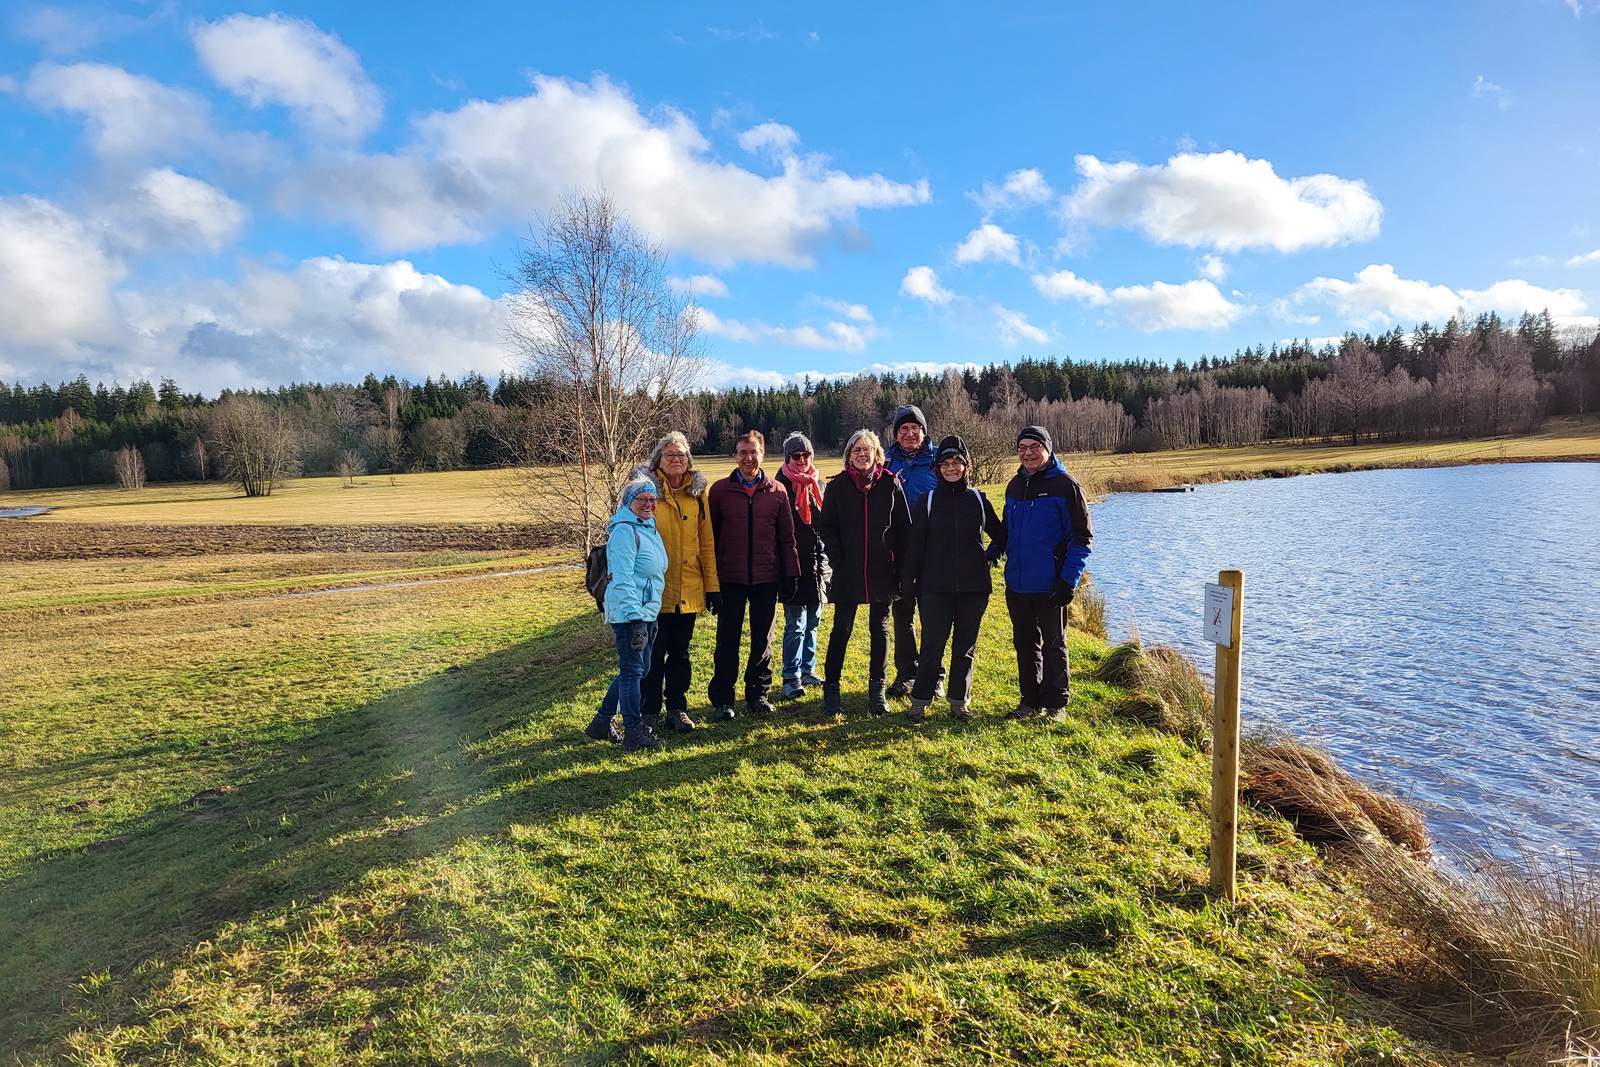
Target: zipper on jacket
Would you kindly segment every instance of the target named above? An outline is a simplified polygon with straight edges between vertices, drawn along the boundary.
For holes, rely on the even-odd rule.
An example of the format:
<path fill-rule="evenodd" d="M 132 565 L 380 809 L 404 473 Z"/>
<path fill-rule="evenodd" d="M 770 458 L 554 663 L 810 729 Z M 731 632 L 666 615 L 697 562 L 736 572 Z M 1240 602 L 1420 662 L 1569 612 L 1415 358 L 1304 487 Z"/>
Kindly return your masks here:
<path fill-rule="evenodd" d="M 746 544 L 747 556 L 747 584 L 754 586 L 753 571 L 754 541 L 754 492 L 747 492 L 747 540 Z"/>

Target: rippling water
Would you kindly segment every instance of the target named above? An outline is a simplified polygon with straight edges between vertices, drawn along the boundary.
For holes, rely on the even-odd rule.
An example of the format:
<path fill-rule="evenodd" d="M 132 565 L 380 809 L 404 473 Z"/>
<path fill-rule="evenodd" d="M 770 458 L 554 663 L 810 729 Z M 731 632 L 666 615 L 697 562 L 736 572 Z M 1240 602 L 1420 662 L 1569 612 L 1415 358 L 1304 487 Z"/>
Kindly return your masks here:
<path fill-rule="evenodd" d="M 1425 811 L 1435 836 L 1460 845 L 1516 838 L 1522 848 L 1574 850 L 1588 866 L 1600 862 L 1600 464 L 1564 463 L 1367 472 L 1203 486 L 1193 493 L 1118 495 L 1094 506 L 1095 544 L 1088 568 L 1106 597 L 1113 635 L 1124 636 L 1135 619 L 1145 642 L 1175 644 L 1210 672 L 1214 650 L 1201 639 L 1202 587 L 1226 567 L 1245 571 L 1244 727 L 1272 723 L 1330 749 L 1348 770 L 1397 792 Z"/>

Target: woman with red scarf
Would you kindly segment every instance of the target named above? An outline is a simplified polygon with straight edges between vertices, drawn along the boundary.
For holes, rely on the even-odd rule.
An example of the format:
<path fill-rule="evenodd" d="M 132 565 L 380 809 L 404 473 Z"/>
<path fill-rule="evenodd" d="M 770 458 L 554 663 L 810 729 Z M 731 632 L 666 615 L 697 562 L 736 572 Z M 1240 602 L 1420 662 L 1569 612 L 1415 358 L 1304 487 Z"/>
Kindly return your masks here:
<path fill-rule="evenodd" d="M 817 529 L 833 571 L 832 600 L 835 606 L 833 626 L 826 653 L 824 672 L 824 710 L 835 713 L 842 711 L 840 677 L 858 605 L 869 606 L 869 709 L 874 715 L 887 712 L 886 675 L 890 609 L 899 589 L 899 569 L 904 558 L 910 519 L 906 498 L 897 478 L 884 467 L 884 451 L 877 434 L 863 428 L 851 436 L 845 448 L 846 470 L 830 479 Z"/>
<path fill-rule="evenodd" d="M 775 478 L 788 491 L 801 572 L 793 597 L 783 601 L 785 622 L 782 641 L 783 681 L 782 695 L 786 699 L 799 699 L 806 695 L 807 687 L 821 685 L 821 679 L 816 676 L 817 632 L 820 622 L 822 605 L 827 602 L 830 571 L 827 558 L 815 528 L 822 509 L 823 486 L 813 460 L 811 443 L 805 435 L 794 431 L 783 442 L 784 462 Z"/>

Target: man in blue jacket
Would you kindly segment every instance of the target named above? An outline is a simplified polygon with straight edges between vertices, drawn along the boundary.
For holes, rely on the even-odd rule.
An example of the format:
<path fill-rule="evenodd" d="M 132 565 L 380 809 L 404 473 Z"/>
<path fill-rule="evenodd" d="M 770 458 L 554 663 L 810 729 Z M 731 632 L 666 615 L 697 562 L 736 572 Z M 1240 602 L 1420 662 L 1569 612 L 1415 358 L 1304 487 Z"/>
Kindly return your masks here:
<path fill-rule="evenodd" d="M 939 483 L 927 422 L 921 410 L 915 405 L 904 405 L 896 411 L 891 427 L 893 442 L 887 450 L 885 466 L 899 481 L 913 516 L 922 498 Z M 915 625 L 917 606 L 916 597 L 902 596 L 892 604 L 892 627 L 896 678 L 886 694 L 895 698 L 908 696 L 917 673 L 918 661 L 918 635 Z M 942 683 L 942 667 L 939 676 Z"/>
<path fill-rule="evenodd" d="M 1004 543 L 1006 598 L 1018 663 L 1020 700 L 1008 719 L 1026 719 L 1042 716 L 1057 722 L 1065 720 L 1070 684 L 1066 636 L 1067 610 L 1091 549 L 1092 533 L 1086 498 L 1081 485 L 1057 461 L 1049 433 L 1040 426 L 1029 426 L 1018 432 L 1017 445 L 1020 469 L 1007 485 L 1003 516 L 1006 534 Z"/>

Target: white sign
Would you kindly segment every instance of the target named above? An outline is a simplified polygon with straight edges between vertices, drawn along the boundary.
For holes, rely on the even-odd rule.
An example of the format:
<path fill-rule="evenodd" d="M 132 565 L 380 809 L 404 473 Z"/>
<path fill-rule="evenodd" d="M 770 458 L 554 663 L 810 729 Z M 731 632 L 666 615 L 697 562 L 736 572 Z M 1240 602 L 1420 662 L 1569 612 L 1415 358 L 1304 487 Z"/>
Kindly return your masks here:
<path fill-rule="evenodd" d="M 1226 647 L 1232 647 L 1231 635 L 1234 606 L 1234 591 L 1231 587 L 1208 583 L 1205 588 L 1204 640 Z"/>

